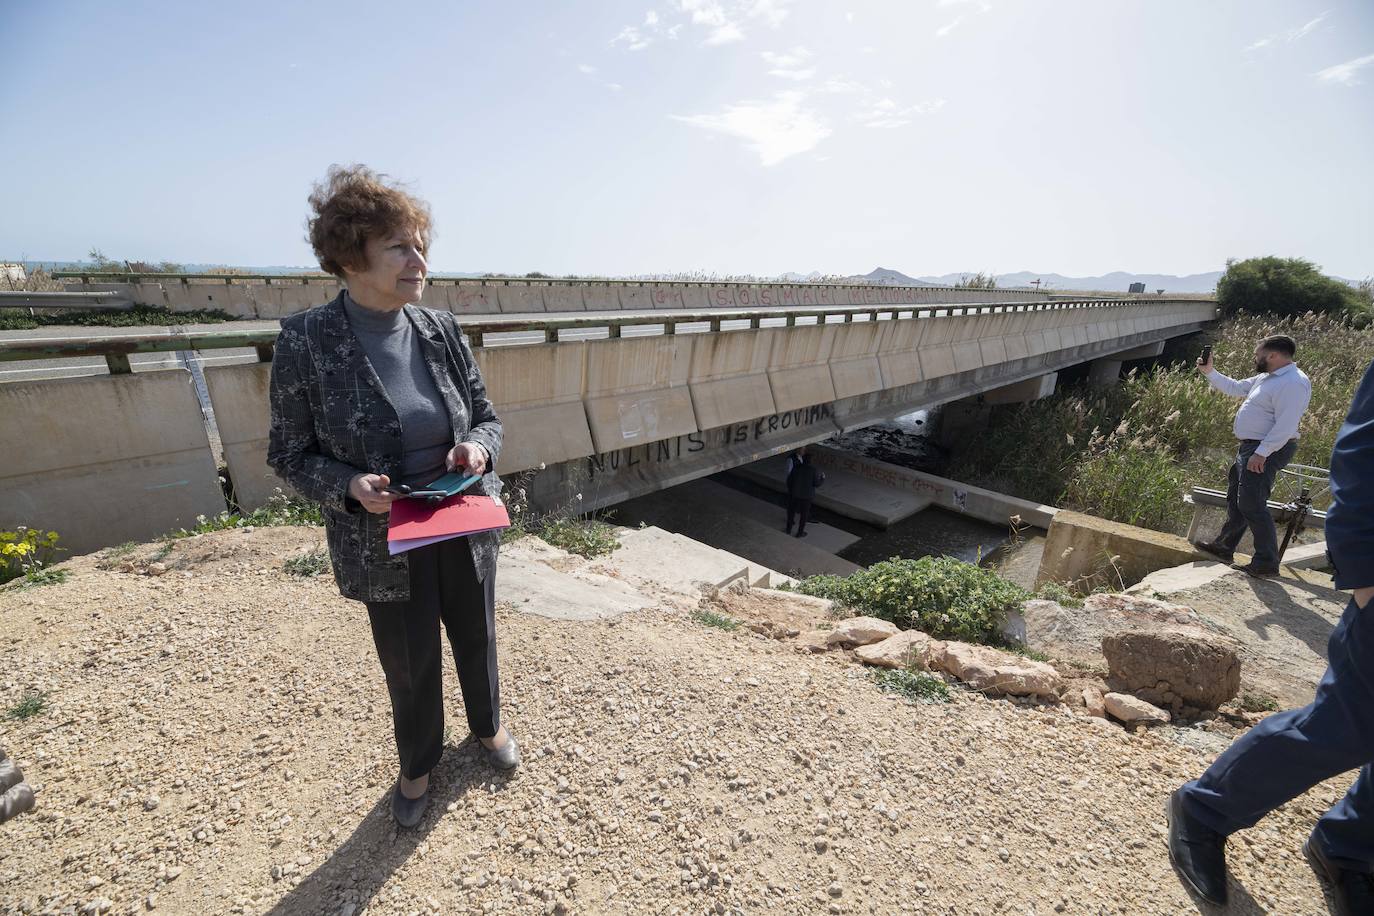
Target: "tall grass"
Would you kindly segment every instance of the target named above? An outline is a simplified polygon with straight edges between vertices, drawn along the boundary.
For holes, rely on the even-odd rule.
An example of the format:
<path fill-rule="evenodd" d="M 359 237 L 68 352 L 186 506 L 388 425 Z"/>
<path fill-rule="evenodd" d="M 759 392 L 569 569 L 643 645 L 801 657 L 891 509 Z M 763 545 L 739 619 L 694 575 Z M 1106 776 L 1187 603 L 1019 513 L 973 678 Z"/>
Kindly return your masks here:
<path fill-rule="evenodd" d="M 1192 485 L 1223 487 L 1236 445 L 1231 426 L 1239 401 L 1213 391 L 1192 365 L 1204 344 L 1212 343 L 1216 368 L 1235 379 L 1254 375 L 1252 356 L 1256 341 L 1269 334 L 1284 332 L 1298 341 L 1297 363 L 1312 379 L 1313 399 L 1302 421 L 1295 462 L 1326 467 L 1336 435 L 1362 373 L 1374 355 L 1374 328 L 1358 328 L 1336 317 L 1311 315 L 1285 318 L 1240 314 L 1169 348 L 1165 362 L 1147 371 L 1133 373 L 1119 385 L 1105 391 L 1078 386 L 1043 400 L 997 413 L 989 433 L 972 439 L 951 456 L 951 473 L 991 488 L 1155 530 L 1184 533 L 1191 513 L 1181 496 Z"/>

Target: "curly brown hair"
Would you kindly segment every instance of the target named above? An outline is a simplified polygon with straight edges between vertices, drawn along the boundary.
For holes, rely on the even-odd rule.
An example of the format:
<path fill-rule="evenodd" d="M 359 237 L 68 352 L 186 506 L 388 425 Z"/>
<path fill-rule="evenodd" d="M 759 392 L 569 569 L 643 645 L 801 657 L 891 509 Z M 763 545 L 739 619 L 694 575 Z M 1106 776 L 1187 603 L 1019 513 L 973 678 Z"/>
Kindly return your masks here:
<path fill-rule="evenodd" d="M 370 238 L 384 237 L 398 231 L 415 231 L 420 235 L 423 253 L 427 255 L 432 237 L 432 220 L 428 204 L 405 191 L 400 185 L 363 165 L 342 166 L 330 165 L 324 182 L 315 183 L 308 201 L 315 215 L 307 221 L 308 237 L 322 269 L 342 279 L 344 266 L 355 271 L 368 269 L 364 243 Z"/>

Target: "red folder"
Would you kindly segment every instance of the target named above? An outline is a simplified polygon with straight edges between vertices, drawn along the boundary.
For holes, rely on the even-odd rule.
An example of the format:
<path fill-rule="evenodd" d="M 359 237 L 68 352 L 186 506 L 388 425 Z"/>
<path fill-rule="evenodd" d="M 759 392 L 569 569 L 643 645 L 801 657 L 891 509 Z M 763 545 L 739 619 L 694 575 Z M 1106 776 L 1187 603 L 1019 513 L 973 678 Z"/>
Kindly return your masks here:
<path fill-rule="evenodd" d="M 389 552 L 393 555 L 418 547 L 459 536 L 507 528 L 511 523 L 507 510 L 500 500 L 481 495 L 457 494 L 446 499 L 436 507 L 417 499 L 398 499 L 391 504 L 388 532 Z"/>

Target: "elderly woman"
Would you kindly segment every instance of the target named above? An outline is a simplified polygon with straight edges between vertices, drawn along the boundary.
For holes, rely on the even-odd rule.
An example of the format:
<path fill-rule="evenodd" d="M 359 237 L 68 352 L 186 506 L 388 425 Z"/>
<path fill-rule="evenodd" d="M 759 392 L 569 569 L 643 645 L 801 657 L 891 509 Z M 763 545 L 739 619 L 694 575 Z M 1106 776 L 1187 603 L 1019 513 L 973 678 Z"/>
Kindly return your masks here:
<path fill-rule="evenodd" d="M 497 497 L 502 486 L 493 469 L 502 445 L 502 429 L 465 336 L 451 314 L 418 306 L 425 282 L 432 224 L 427 205 L 364 167 L 334 167 L 310 197 L 309 239 L 323 269 L 343 279 L 346 289 L 331 302 L 283 319 L 271 370 L 269 465 L 299 493 L 321 504 L 335 580 L 344 597 L 364 601 L 391 701 L 401 772 L 392 794 L 392 814 L 403 827 L 418 823 L 428 803 L 429 776 L 443 752 L 444 721 L 440 621 L 451 644 L 469 726 L 491 764 L 506 769 L 519 765 L 519 746 L 501 725 L 494 619 L 494 585 L 499 537 L 495 532 L 450 539 L 391 557 L 387 548 L 387 526 L 393 485 L 424 486 L 452 469 L 481 475 L 480 492 Z"/>

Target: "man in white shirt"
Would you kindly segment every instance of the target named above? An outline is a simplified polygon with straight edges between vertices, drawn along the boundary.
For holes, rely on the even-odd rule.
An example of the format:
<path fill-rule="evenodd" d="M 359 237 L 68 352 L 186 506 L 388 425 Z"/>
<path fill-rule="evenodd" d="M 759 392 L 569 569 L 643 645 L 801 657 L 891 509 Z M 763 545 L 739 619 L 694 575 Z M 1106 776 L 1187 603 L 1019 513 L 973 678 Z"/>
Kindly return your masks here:
<path fill-rule="evenodd" d="M 1239 443 L 1237 456 L 1228 473 L 1227 519 L 1215 541 L 1194 544 L 1198 548 L 1232 564 L 1235 550 L 1248 526 L 1253 535 L 1254 553 L 1250 564 L 1235 567 L 1257 577 L 1277 576 L 1279 565 L 1277 531 L 1267 503 L 1278 472 L 1290 462 L 1296 450 L 1299 422 L 1311 399 L 1311 380 L 1293 363 L 1297 344 L 1287 335 L 1272 335 L 1261 340 L 1254 351 L 1255 367 L 1259 375 L 1236 381 L 1215 370 L 1210 360 L 1198 359 L 1197 366 L 1213 388 L 1233 397 L 1244 398 L 1232 426 Z"/>

